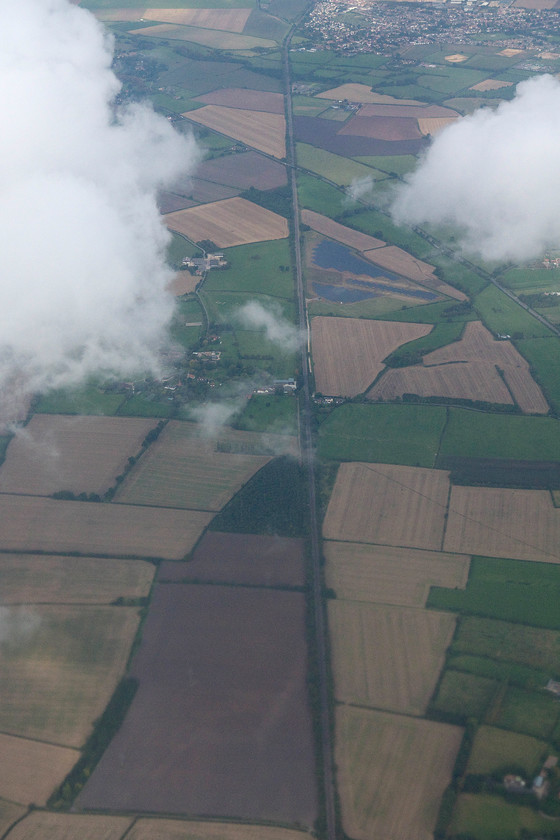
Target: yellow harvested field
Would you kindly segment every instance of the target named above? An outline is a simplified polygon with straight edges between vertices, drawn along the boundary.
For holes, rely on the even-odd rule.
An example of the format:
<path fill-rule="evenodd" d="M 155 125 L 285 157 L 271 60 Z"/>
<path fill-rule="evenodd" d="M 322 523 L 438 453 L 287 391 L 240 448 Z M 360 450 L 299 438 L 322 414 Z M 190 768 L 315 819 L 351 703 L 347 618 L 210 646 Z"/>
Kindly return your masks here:
<path fill-rule="evenodd" d="M 365 391 L 384 368 L 383 359 L 402 344 L 428 334 L 432 325 L 319 316 L 312 319 L 311 332 L 315 386 L 317 391 L 326 395 L 354 396 Z"/>
<path fill-rule="evenodd" d="M 364 602 L 421 607 L 425 605 L 431 586 L 439 586 L 449 588 L 465 588 L 468 576 L 470 557 L 465 555 L 345 542 L 324 542 L 324 550 L 326 561 L 326 584 L 336 592 L 337 598 Z"/>
<path fill-rule="evenodd" d="M 98 9 L 93 12 L 98 19 L 105 22 L 112 22 L 123 21 L 127 22 L 136 21 L 140 21 L 146 11 L 145 7 L 137 7 L 135 8 L 120 8 Z"/>
<path fill-rule="evenodd" d="M 133 607 L 35 605 L 27 607 L 0 607 L 1 624 L 9 636 L 0 649 L 0 667 L 3 677 L 0 689 L 0 731 L 69 747 L 81 747 L 89 735 L 95 720 L 101 715 L 123 674 L 140 619 L 139 610 Z"/>
<path fill-rule="evenodd" d="M 293 830 L 272 826 L 213 822 L 206 821 L 202 822 L 164 819 L 142 818 L 135 823 L 126 840 L 310 840 L 311 836 L 306 832 Z"/>
<path fill-rule="evenodd" d="M 336 726 L 336 753 L 343 828 L 347 836 L 361 840 L 433 840 L 433 833 L 443 792 L 451 780 L 452 771 L 463 733 L 460 727 L 385 712 L 341 706 L 337 709 Z"/>
<path fill-rule="evenodd" d="M 45 805 L 47 800 L 56 787 L 61 783 L 80 757 L 80 751 L 0 733 L 0 797 L 24 805 Z"/>
<path fill-rule="evenodd" d="M 168 286 L 169 290 L 176 296 L 182 296 L 186 294 L 193 293 L 201 280 L 200 276 L 193 275 L 188 271 L 178 271 L 171 282 Z"/>
<path fill-rule="evenodd" d="M 336 222 L 328 217 L 311 210 L 303 209 L 301 212 L 301 221 L 306 224 L 314 230 L 330 238 L 343 243 L 354 249 L 361 251 L 365 251 L 374 249 L 385 246 L 385 242 L 376 238 L 355 230 Z"/>
<path fill-rule="evenodd" d="M 218 511 L 271 458 L 262 435 L 232 430 L 224 431 L 219 437 L 203 438 L 203 428 L 196 424 L 171 421 L 145 455 L 133 468 L 115 495 L 115 501 L 131 504 L 148 505 Z M 268 441 L 272 452 L 276 446 L 289 445 L 294 439 L 286 437 Z"/>
<path fill-rule="evenodd" d="M 522 411 L 529 413 L 547 413 L 549 408 L 542 392 L 530 373 L 529 364 L 509 340 L 496 340 L 480 321 L 467 322 L 461 340 L 442 347 L 426 355 L 423 360 L 425 365 L 447 365 L 451 362 L 474 362 L 503 370 L 506 383 Z M 485 374 L 480 374 L 483 380 Z"/>
<path fill-rule="evenodd" d="M 505 87 L 511 86 L 514 83 L 510 81 L 505 81 L 493 79 L 486 79 L 470 87 L 469 89 L 472 90 L 484 92 L 484 91 L 495 90 Z"/>
<path fill-rule="evenodd" d="M 509 391 L 494 365 L 480 362 L 459 362 L 427 367 L 417 365 L 408 367 L 388 369 L 367 394 L 368 398 L 373 400 L 386 399 L 394 399 L 406 393 L 415 394 L 423 397 L 434 396 L 486 401 L 490 403 L 513 404 L 513 400 Z"/>
<path fill-rule="evenodd" d="M 550 52 L 545 52 L 539 53 L 537 57 L 541 59 L 548 60 L 556 60 L 560 57 L 560 53 Z"/>
<path fill-rule="evenodd" d="M 146 20 L 220 30 L 238 33 L 242 33 L 252 9 L 246 8 L 176 9 L 154 9 L 148 8 L 142 16 Z"/>
<path fill-rule="evenodd" d="M 128 506 L 119 504 L 99 504 L 85 502 L 59 501 L 46 498 L 11 495 L 0 495 L 0 548 L 4 551 L 44 552 L 125 557 L 156 557 L 166 559 L 182 559 L 192 548 L 212 518 L 212 514 L 205 512 Z"/>
<path fill-rule="evenodd" d="M 182 115 L 195 122 L 201 124 L 254 148 L 280 159 L 286 156 L 285 137 L 286 128 L 284 115 L 216 105 L 208 105 L 194 111 L 187 112 Z"/>
<path fill-rule="evenodd" d="M 407 252 L 396 246 L 387 246 L 376 250 L 365 252 L 364 256 L 373 263 L 408 278 L 440 293 L 461 301 L 467 299 L 464 294 L 441 280 L 433 273 L 434 267 L 414 257 Z"/>
<path fill-rule="evenodd" d="M 400 99 L 387 95 L 374 93 L 368 85 L 356 83 L 347 83 L 332 89 L 316 94 L 316 98 L 339 100 L 348 99 L 349 101 L 356 102 L 376 104 L 417 105 L 425 104 L 416 100 Z"/>
<path fill-rule="evenodd" d="M 514 57 L 524 52 L 525 51 L 521 49 L 511 48 L 507 48 L 498 52 L 497 54 L 507 57 Z"/>
<path fill-rule="evenodd" d="M 76 494 L 82 492 L 102 494 L 114 485 L 116 477 L 125 470 L 130 456 L 137 455 L 146 436 L 155 426 L 157 421 L 153 419 L 92 416 L 74 416 L 35 414 L 27 425 L 19 430 L 9 445 L 5 462 L 0 468 L 0 493 L 25 493 L 35 495 L 49 495 L 57 491 L 68 490 Z"/>
<path fill-rule="evenodd" d="M 453 55 L 445 56 L 445 60 L 451 63 L 460 63 L 468 59 L 468 55 L 458 53 Z"/>
<path fill-rule="evenodd" d="M 329 601 L 328 617 L 333 657 L 335 698 L 341 702 L 384 709 L 404 714 L 423 715 L 432 695 L 445 659 L 445 653 L 454 633 L 457 616 L 449 613 L 407 607 L 379 605 L 337 599 Z"/>
<path fill-rule="evenodd" d="M 455 486 L 452 490 L 449 506 L 449 512 L 444 547 L 448 551 L 456 551 L 485 556 L 560 563 L 560 509 L 554 508 L 549 491 Z"/>
<path fill-rule="evenodd" d="M 0 576 L 2 583 L 0 590 L 0 603 L 5 604 L 61 603 L 110 604 L 118 598 L 138 598 L 148 596 L 155 572 L 155 566 L 145 561 L 79 557 L 67 557 L 44 555 L 0 554 Z"/>
<path fill-rule="evenodd" d="M 418 119 L 418 124 L 420 132 L 424 135 L 434 135 L 452 123 L 453 123 L 458 119 L 455 117 L 441 117 L 439 118 L 422 118 Z"/>
<path fill-rule="evenodd" d="M 207 239 L 211 240 L 220 248 L 230 247 L 236 245 L 287 238 L 288 234 L 288 224 L 285 218 L 240 197 L 236 197 L 166 214 L 163 218 L 169 229 L 185 235 L 195 242 Z"/>
<path fill-rule="evenodd" d="M 10 840 L 120 840 L 132 823 L 132 818 L 101 815 L 89 815 L 33 811 L 20 823 L 16 826 L 9 836 Z"/>
<path fill-rule="evenodd" d="M 220 29 L 213 29 L 164 23 L 160 24 L 155 24 L 151 26 L 133 30 L 129 30 L 130 34 L 145 37 L 166 38 L 175 40 L 192 42 L 219 49 L 240 50 L 250 50 L 256 48 L 268 48 L 278 46 L 275 41 L 263 38 L 224 31 Z"/>
<path fill-rule="evenodd" d="M 327 539 L 439 550 L 442 541 L 449 487 L 449 474 L 443 471 L 393 465 L 354 463 L 341 463 L 323 525 L 323 536 Z M 446 548 L 446 550 L 464 553 L 473 553 L 465 548 Z"/>

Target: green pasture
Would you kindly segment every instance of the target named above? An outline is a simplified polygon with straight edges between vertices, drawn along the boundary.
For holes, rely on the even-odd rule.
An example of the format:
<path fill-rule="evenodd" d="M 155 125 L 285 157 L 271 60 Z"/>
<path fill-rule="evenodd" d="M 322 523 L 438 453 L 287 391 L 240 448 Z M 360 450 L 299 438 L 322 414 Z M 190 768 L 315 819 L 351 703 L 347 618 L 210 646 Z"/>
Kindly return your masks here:
<path fill-rule="evenodd" d="M 539 738 L 548 739 L 552 735 L 560 715 L 560 706 L 554 696 L 548 692 L 529 691 L 515 686 L 509 686 L 502 700 L 497 704 L 498 708 L 492 710 L 493 723 L 502 728 L 526 734 Z"/>
<path fill-rule="evenodd" d="M 510 662 L 499 662 L 485 657 L 473 656 L 466 654 L 459 654 L 448 657 L 447 666 L 455 670 L 497 680 L 501 682 L 527 689 L 542 689 L 550 677 L 550 672 L 540 671 L 530 667 Z"/>
<path fill-rule="evenodd" d="M 496 71 L 506 70 L 518 61 L 518 57 L 512 57 L 502 56 L 495 54 L 483 54 L 479 53 L 470 57 L 462 66 L 469 69 L 487 71 L 491 74 Z"/>
<path fill-rule="evenodd" d="M 298 404 L 297 399 L 289 395 L 263 394 L 253 394 L 244 407 L 242 412 L 235 420 L 235 428 L 245 431 L 295 435 L 297 431 L 297 416 Z"/>
<path fill-rule="evenodd" d="M 442 104 L 456 110 L 463 115 L 466 115 L 472 113 L 479 108 L 485 101 L 479 96 L 475 96 L 473 91 L 473 96 L 464 96 L 456 98 L 452 98 L 444 101 Z"/>
<path fill-rule="evenodd" d="M 302 208 L 307 208 L 323 214 L 332 218 L 337 218 L 343 209 L 346 198 L 345 193 L 329 184 L 327 184 L 314 176 L 298 173 L 297 180 L 299 202 Z"/>
<path fill-rule="evenodd" d="M 203 254 L 198 247 L 182 236 L 176 233 L 171 233 L 171 237 L 167 251 L 167 262 L 173 267 L 178 269 L 185 257 L 201 256 Z"/>
<path fill-rule="evenodd" d="M 483 725 L 479 728 L 475 737 L 468 764 L 467 772 L 471 774 L 490 774 L 503 768 L 514 767 L 523 767 L 530 778 L 539 770 L 543 760 L 549 752 L 547 743 L 527 735 L 504 730 L 496 727 Z"/>
<path fill-rule="evenodd" d="M 293 303 L 283 299 L 273 298 L 268 295 L 242 292 L 218 291 L 210 291 L 203 288 L 199 294 L 208 315 L 209 324 L 226 324 L 239 323 L 239 310 L 250 302 L 258 302 L 266 309 L 272 309 L 279 310 L 281 316 L 294 324 L 295 318 L 295 307 Z"/>
<path fill-rule="evenodd" d="M 345 404 L 336 408 L 320 426 L 318 452 L 320 457 L 332 460 L 381 462 L 433 468 L 441 434 L 445 423 L 446 408 L 428 406 L 379 404 L 375 405 Z"/>
<path fill-rule="evenodd" d="M 412 299 L 410 303 L 403 304 L 403 299 L 384 294 L 357 302 L 341 304 L 324 300 L 311 300 L 308 305 L 308 311 L 311 316 L 318 315 L 328 315 L 342 317 L 354 317 L 370 319 L 377 319 L 407 321 L 418 321 L 424 324 L 423 320 L 411 316 L 406 318 L 406 313 L 415 312 L 417 308 L 424 308 L 421 301 Z M 395 311 L 395 305 L 400 308 Z"/>
<path fill-rule="evenodd" d="M 229 262 L 229 268 L 209 271 L 204 284 L 204 292 L 216 292 L 224 291 L 240 293 L 257 293 L 271 295 L 275 297 L 292 299 L 294 294 L 294 281 L 291 266 L 291 256 L 288 241 L 284 239 L 233 247 L 223 250 L 224 256 Z"/>
<path fill-rule="evenodd" d="M 35 413 L 60 414 L 111 415 L 116 413 L 124 398 L 122 394 L 105 393 L 98 387 L 92 384 L 75 390 L 66 390 L 60 389 L 52 390 L 40 396 L 34 408 Z"/>
<path fill-rule="evenodd" d="M 481 291 L 488 285 L 488 281 L 474 271 L 457 260 L 454 260 L 435 251 L 430 260 L 437 268 L 437 273 L 439 277 L 453 287 L 458 289 L 468 295 L 469 297 Z"/>
<path fill-rule="evenodd" d="M 440 455 L 486 458 L 499 458 L 521 460 L 552 461 L 560 461 L 560 422 L 553 417 L 523 416 L 496 414 L 486 414 L 458 408 L 449 408 L 449 418 L 441 444 Z"/>
<path fill-rule="evenodd" d="M 392 367 L 400 367 L 420 362 L 423 356 L 437 349 L 459 340 L 464 330 L 464 322 L 438 322 L 428 335 L 422 337 L 402 345 L 384 360 L 386 364 Z"/>
<path fill-rule="evenodd" d="M 386 178 L 386 174 L 350 159 L 304 143 L 296 143 L 296 151 L 298 166 L 316 173 L 340 186 L 347 185 L 358 178 L 368 178 L 379 180 Z"/>
<path fill-rule="evenodd" d="M 450 649 L 453 654 L 462 653 L 485 657 L 501 662 L 515 662 L 536 669 L 550 672 L 550 676 L 560 676 L 560 632 L 493 619 L 469 616 L 465 616 L 460 619 L 459 625 Z"/>
<path fill-rule="evenodd" d="M 166 418 L 174 416 L 176 409 L 174 405 L 168 401 L 162 401 L 150 399 L 142 394 L 136 394 L 133 396 L 127 397 L 117 410 L 116 414 L 120 416 L 139 417 L 147 417 Z"/>
<path fill-rule="evenodd" d="M 294 115 L 299 116 L 316 116 L 327 109 L 330 105 L 329 101 L 324 99 L 318 99 L 312 96 L 294 95 L 292 98 L 292 107 Z"/>
<path fill-rule="evenodd" d="M 528 362 L 535 378 L 542 388 L 546 397 L 554 412 L 558 413 L 560 409 L 560 366 L 558 361 L 560 357 L 560 340 L 548 331 L 547 337 L 519 340 L 515 342 L 516 347 Z"/>
<path fill-rule="evenodd" d="M 520 840 L 525 837 L 545 836 L 556 824 L 530 807 L 507 802 L 503 797 L 484 794 L 461 794 L 458 799 L 449 830 L 451 836 L 469 838 L 473 840 Z"/>
<path fill-rule="evenodd" d="M 391 244 L 396 245 L 408 251 L 420 259 L 425 259 L 433 250 L 433 246 L 413 231 L 406 227 L 396 225 L 389 216 L 377 210 L 370 210 L 358 209 L 356 210 L 347 210 L 336 217 L 338 221 L 350 227 L 384 240 Z"/>
<path fill-rule="evenodd" d="M 357 156 L 354 159 L 362 163 L 375 168 L 392 176 L 401 176 L 413 170 L 417 164 L 417 159 L 412 155 L 382 156 L 369 155 L 371 156 Z"/>
<path fill-rule="evenodd" d="M 510 335 L 514 338 L 534 338 L 546 336 L 551 336 L 550 330 L 538 321 L 517 303 L 512 300 L 503 292 L 493 285 L 489 285 L 474 298 L 474 305 L 484 323 L 493 333 Z"/>
<path fill-rule="evenodd" d="M 418 83 L 421 85 L 445 94 L 450 95 L 469 88 L 473 85 L 487 78 L 488 73 L 473 69 L 468 69 L 463 66 L 438 67 L 433 69 L 429 68 L 422 68 L 422 74 L 418 78 Z"/>
<path fill-rule="evenodd" d="M 394 81 L 390 81 L 383 79 L 375 84 L 376 92 L 394 97 L 398 99 L 412 99 L 429 103 L 438 103 L 445 94 L 440 93 L 425 86 L 411 82 L 400 84 Z"/>
<path fill-rule="evenodd" d="M 477 316 L 470 307 L 452 300 L 443 301 L 429 304 L 420 304 L 413 307 L 408 305 L 402 306 L 397 310 L 378 316 L 383 320 L 392 320 L 402 322 L 425 323 L 436 325 L 441 322 L 462 323 L 466 321 L 475 320 Z"/>
<path fill-rule="evenodd" d="M 537 292 L 556 291 L 560 292 L 560 269 L 537 269 L 515 268 L 507 271 L 500 275 L 500 282 L 512 290 L 516 293 L 523 292 Z"/>
<path fill-rule="evenodd" d="M 441 679 L 436 697 L 431 706 L 434 711 L 442 713 L 449 717 L 464 720 L 471 718 L 481 719 L 492 702 L 499 686 L 496 680 L 448 669 Z"/>
<path fill-rule="evenodd" d="M 487 617 L 552 629 L 560 629 L 560 566 L 543 563 L 477 557 L 472 560 L 466 589 L 448 589 L 440 587 L 432 587 L 427 603 L 428 607 Z"/>

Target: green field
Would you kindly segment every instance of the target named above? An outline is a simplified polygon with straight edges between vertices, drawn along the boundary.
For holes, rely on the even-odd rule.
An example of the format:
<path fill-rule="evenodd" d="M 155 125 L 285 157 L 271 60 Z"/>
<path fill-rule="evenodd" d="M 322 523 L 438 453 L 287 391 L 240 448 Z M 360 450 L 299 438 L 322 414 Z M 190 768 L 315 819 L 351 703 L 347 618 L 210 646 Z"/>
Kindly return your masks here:
<path fill-rule="evenodd" d="M 369 178 L 377 180 L 387 178 L 385 173 L 353 160 L 304 143 L 296 143 L 296 152 L 298 165 L 315 173 L 339 185 L 347 185 L 356 179 L 363 178 Z"/>
<path fill-rule="evenodd" d="M 421 304 L 413 307 L 405 306 L 384 316 L 380 316 L 380 319 L 418 323 L 427 323 L 436 324 L 440 321 L 455 322 L 463 322 L 471 320 L 476 320 L 477 316 L 468 303 L 459 303 L 448 299 L 440 302 L 429 304 Z"/>
<path fill-rule="evenodd" d="M 393 176 L 401 176 L 413 170 L 417 164 L 417 159 L 412 155 L 389 156 L 357 156 L 355 160 L 378 169 L 381 171 Z"/>
<path fill-rule="evenodd" d="M 474 304 L 485 326 L 495 334 L 505 334 L 510 335 L 515 339 L 543 337 L 551 336 L 550 330 L 538 321 L 518 304 L 513 301 L 495 286 L 490 285 L 476 296 Z"/>
<path fill-rule="evenodd" d="M 347 211 L 339 215 L 336 220 L 348 226 L 401 247 L 421 259 L 426 259 L 433 252 L 433 246 L 417 234 L 408 228 L 395 225 L 389 216 L 377 210 L 360 210 L 356 211 Z"/>
<path fill-rule="evenodd" d="M 507 803 L 501 796 L 463 794 L 459 797 L 449 831 L 452 837 L 474 838 L 474 840 L 521 840 L 525 837 L 545 836 L 556 829 L 556 824 L 529 807 Z"/>
<path fill-rule="evenodd" d="M 33 410 L 38 413 L 59 414 L 79 414 L 102 415 L 112 415 L 116 413 L 124 399 L 122 394 L 105 393 L 93 384 L 83 388 L 72 390 L 52 390 L 41 396 Z"/>
<path fill-rule="evenodd" d="M 298 403 L 296 399 L 289 395 L 261 394 L 253 394 L 241 413 L 236 419 L 234 428 L 246 431 L 292 434 L 297 434 L 297 417 Z"/>
<path fill-rule="evenodd" d="M 435 253 L 431 260 L 437 268 L 437 273 L 439 277 L 452 286 L 462 291 L 470 297 L 479 292 L 488 285 L 488 281 L 482 277 L 472 269 L 455 260 L 453 260 L 446 256 Z"/>
<path fill-rule="evenodd" d="M 510 269 L 500 276 L 500 282 L 515 292 L 550 291 L 560 291 L 560 270 L 556 269 L 549 270 L 544 268 L 538 269 L 523 269 L 518 268 Z"/>
<path fill-rule="evenodd" d="M 120 416 L 131 416 L 164 418 L 173 417 L 176 412 L 175 406 L 169 402 L 162 402 L 148 398 L 141 394 L 137 394 L 133 396 L 126 397 L 117 410 L 116 414 Z"/>
<path fill-rule="evenodd" d="M 334 460 L 379 462 L 428 467 L 433 467 L 442 430 L 445 423 L 446 408 L 411 405 L 393 405 L 385 404 L 373 405 L 347 404 L 336 408 L 320 427 L 318 452 L 321 457 Z"/>
<path fill-rule="evenodd" d="M 298 191 L 299 202 L 302 208 L 307 208 L 323 214 L 332 218 L 336 218 L 341 214 L 346 198 L 343 192 L 313 176 L 299 173 L 297 177 Z"/>
<path fill-rule="evenodd" d="M 549 671 L 551 676 L 560 676 L 560 632 L 543 629 L 491 619 L 466 616 L 460 620 L 455 637 L 450 649 L 452 653 L 463 653 L 481 656 L 503 662 L 515 662 L 532 668 Z"/>
<path fill-rule="evenodd" d="M 448 421 L 439 452 L 440 456 L 447 455 L 477 458 L 495 458 L 543 461 L 560 461 L 560 422 L 553 417 L 519 416 L 513 415 L 487 414 L 459 408 L 450 408 Z"/>
<path fill-rule="evenodd" d="M 447 345 L 460 339 L 464 329 L 464 323 L 458 322 L 439 322 L 428 335 L 402 345 L 384 360 L 386 364 L 392 367 L 400 367 L 419 363 L 424 355 L 434 350 Z"/>
<path fill-rule="evenodd" d="M 551 564 L 478 557 L 472 559 L 467 587 L 463 590 L 432 587 L 427 603 L 428 607 L 487 617 L 552 629 L 560 629 L 560 567 Z"/>
<path fill-rule="evenodd" d="M 481 719 L 492 702 L 500 684 L 495 680 L 452 670 L 446 670 L 440 682 L 437 694 L 431 706 L 432 710 L 443 714 L 450 720 L 465 721 L 469 718 Z"/>
<path fill-rule="evenodd" d="M 549 752 L 547 743 L 529 736 L 483 725 L 478 729 L 468 763 L 467 772 L 474 774 L 489 774 L 497 770 L 511 766 L 525 769 L 527 776 L 531 777 L 539 770 L 543 760 Z"/>
<path fill-rule="evenodd" d="M 271 308 L 273 304 L 280 308 L 281 316 L 292 323 L 295 316 L 295 308 L 293 303 L 280 299 L 272 299 L 269 295 L 241 292 L 237 293 L 226 291 L 211 291 L 203 288 L 199 295 L 207 311 L 209 324 L 234 324 L 238 321 L 240 309 L 250 302 L 258 302 L 265 308 Z"/>
<path fill-rule="evenodd" d="M 552 735 L 560 715 L 560 706 L 553 694 L 542 692 L 530 691 L 514 686 L 509 686 L 498 708 L 492 711 L 492 720 L 497 726 L 539 738 L 549 739 Z"/>
<path fill-rule="evenodd" d="M 454 670 L 494 679 L 524 688 L 533 689 L 542 689 L 550 677 L 550 672 L 542 671 L 512 662 L 498 662 L 487 657 L 471 656 L 467 654 L 451 654 L 448 659 L 448 666 Z"/>
<path fill-rule="evenodd" d="M 204 325 L 204 312 L 197 298 L 193 295 L 189 295 L 178 300 L 170 330 L 171 337 L 184 348 L 188 350 L 195 346 L 202 334 Z"/>
<path fill-rule="evenodd" d="M 293 298 L 294 290 L 294 282 L 291 267 L 290 247 L 287 240 L 275 240 L 269 242 L 237 246 L 223 250 L 225 259 L 229 262 L 229 268 L 210 271 L 204 283 L 204 290 L 208 292 L 228 291 L 233 292 L 247 292 L 270 295 L 283 298 Z"/>
<path fill-rule="evenodd" d="M 558 362 L 560 351 L 560 340 L 548 332 L 547 337 L 520 340 L 515 342 L 516 347 L 529 363 L 532 372 L 536 380 L 541 387 L 554 413 L 560 413 L 560 366 Z"/>

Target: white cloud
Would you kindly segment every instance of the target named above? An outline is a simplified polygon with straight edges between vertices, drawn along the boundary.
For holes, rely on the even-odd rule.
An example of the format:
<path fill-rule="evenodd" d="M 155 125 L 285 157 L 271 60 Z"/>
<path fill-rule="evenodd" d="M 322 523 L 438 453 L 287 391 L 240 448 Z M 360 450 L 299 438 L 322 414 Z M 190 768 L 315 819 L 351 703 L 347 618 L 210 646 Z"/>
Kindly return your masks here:
<path fill-rule="evenodd" d="M 483 108 L 447 127 L 438 134 L 414 173 L 407 176 L 407 184 L 399 190 L 392 209 L 396 222 L 414 224 L 452 224 L 460 230 L 462 247 L 489 259 L 521 261 L 538 256 L 548 247 L 560 247 L 560 84 L 554 77 L 545 75 L 518 84 L 514 100 L 500 104 L 496 109 Z"/>
<path fill-rule="evenodd" d="M 0 388 L 7 392 L 16 380 L 18 392 L 76 383 L 97 372 L 126 374 L 157 369 L 158 355 L 174 303 L 165 287 L 171 276 L 164 259 L 168 235 L 156 207 L 156 191 L 192 169 L 199 157 L 194 141 L 182 137 L 147 105 L 135 105 L 115 113 L 113 100 L 121 86 L 111 70 L 112 40 L 91 14 L 65 0 L 0 0 L 1 19 L 0 40 L 0 249 L 3 257 L 0 278 Z"/>
<path fill-rule="evenodd" d="M 267 339 L 276 344 L 286 352 L 293 352 L 301 346 L 303 340 L 301 331 L 284 317 L 279 305 L 272 303 L 265 307 L 259 301 L 253 300 L 248 302 L 236 312 L 236 320 L 247 329 L 264 330 Z"/>

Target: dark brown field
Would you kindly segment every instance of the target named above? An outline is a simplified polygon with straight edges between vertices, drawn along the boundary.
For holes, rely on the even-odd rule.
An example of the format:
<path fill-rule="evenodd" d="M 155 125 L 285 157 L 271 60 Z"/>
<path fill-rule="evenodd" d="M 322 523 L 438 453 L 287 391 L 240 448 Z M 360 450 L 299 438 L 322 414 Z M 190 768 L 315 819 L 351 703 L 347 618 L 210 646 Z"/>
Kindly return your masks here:
<path fill-rule="evenodd" d="M 422 145 L 421 139 L 399 140 L 387 140 L 353 134 L 340 133 L 340 122 L 311 117 L 298 116 L 294 118 L 294 128 L 296 139 L 301 142 L 307 143 L 340 155 L 352 157 L 363 155 L 390 155 L 417 154 Z"/>
<path fill-rule="evenodd" d="M 290 538 L 228 533 L 206 532 L 196 549 L 192 560 L 180 563 L 168 562 L 162 564 L 158 578 L 160 582 L 188 582 L 199 581 L 211 583 L 223 583 L 265 586 L 302 586 L 304 582 L 304 573 L 303 540 Z"/>
<path fill-rule="evenodd" d="M 313 745 L 306 687 L 305 606 L 302 594 L 240 587 L 170 584 L 158 585 L 144 629 L 142 644 L 132 666 L 132 675 L 139 679 L 139 688 L 126 719 L 76 802 L 78 807 L 247 818 L 312 824 L 317 814 Z"/>
<path fill-rule="evenodd" d="M 238 153 L 206 161 L 197 168 L 197 175 L 205 180 L 243 189 L 247 189 L 253 186 L 260 190 L 273 189 L 287 183 L 285 166 L 271 159 L 267 159 L 252 150 L 244 153 Z"/>
<path fill-rule="evenodd" d="M 338 135 L 354 135 L 382 140 L 395 141 L 412 140 L 420 138 L 420 134 L 417 119 L 406 117 L 394 117 L 376 116 L 368 117 L 356 116 L 350 120 L 339 130 Z"/>

